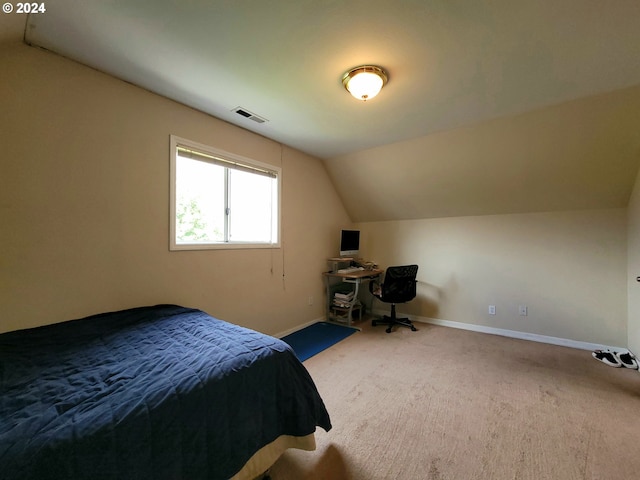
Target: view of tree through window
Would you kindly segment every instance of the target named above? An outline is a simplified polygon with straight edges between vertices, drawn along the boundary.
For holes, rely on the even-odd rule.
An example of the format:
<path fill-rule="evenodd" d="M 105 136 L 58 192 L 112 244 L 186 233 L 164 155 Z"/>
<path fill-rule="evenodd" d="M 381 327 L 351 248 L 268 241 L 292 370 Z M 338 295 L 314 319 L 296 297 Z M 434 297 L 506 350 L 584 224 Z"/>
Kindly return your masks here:
<path fill-rule="evenodd" d="M 213 242 L 224 242 L 225 188 L 224 168 L 202 161 L 189 159 L 178 155 L 176 162 L 176 239 L 178 243 Z"/>

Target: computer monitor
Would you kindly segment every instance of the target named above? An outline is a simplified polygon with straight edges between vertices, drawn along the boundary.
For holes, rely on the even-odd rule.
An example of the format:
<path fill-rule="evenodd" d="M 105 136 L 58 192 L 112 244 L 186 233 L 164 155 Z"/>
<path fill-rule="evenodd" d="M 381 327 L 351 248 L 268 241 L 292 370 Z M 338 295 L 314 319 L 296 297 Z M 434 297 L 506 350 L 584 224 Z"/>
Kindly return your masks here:
<path fill-rule="evenodd" d="M 359 257 L 359 247 L 360 231 L 356 230 L 341 230 L 340 255 L 342 257 Z"/>

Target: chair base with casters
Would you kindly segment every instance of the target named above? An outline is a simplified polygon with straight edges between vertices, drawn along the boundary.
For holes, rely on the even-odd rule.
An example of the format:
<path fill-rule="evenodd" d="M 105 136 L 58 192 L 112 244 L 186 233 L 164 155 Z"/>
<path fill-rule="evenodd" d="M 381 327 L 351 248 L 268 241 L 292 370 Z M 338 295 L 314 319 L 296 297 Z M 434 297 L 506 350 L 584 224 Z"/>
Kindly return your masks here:
<path fill-rule="evenodd" d="M 409 318 L 405 317 L 401 318 L 397 318 L 396 313 L 396 305 L 392 303 L 390 316 L 386 315 L 379 319 L 372 319 L 372 326 L 377 326 L 378 324 L 387 325 L 386 333 L 391 333 L 393 325 L 397 325 L 407 327 L 413 331 L 417 331 L 416 327 L 413 324 Z"/>
<path fill-rule="evenodd" d="M 374 282 L 370 283 L 369 288 L 372 295 L 383 302 L 391 304 L 391 310 L 390 315 L 386 315 L 381 319 L 376 319 L 372 320 L 372 325 L 384 324 L 388 326 L 386 332 L 391 333 L 393 326 L 397 325 L 409 328 L 413 331 L 418 331 L 408 318 L 397 318 L 396 311 L 396 303 L 404 303 L 409 301 L 416 297 L 416 278 L 418 265 L 405 265 L 403 266 L 395 266 L 387 268 L 383 282 L 379 285 L 374 285 Z"/>

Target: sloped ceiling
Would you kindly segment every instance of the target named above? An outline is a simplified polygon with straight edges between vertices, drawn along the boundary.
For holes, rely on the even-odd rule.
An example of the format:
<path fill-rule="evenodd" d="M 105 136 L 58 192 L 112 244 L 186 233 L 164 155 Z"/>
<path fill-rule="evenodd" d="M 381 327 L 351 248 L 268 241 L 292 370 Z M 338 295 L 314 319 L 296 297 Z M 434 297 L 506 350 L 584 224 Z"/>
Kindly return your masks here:
<path fill-rule="evenodd" d="M 640 160 L 640 2 L 634 0 L 481 1 L 477 0 L 374 0 L 184 1 L 58 0 L 46 3 L 47 13 L 28 16 L 25 42 L 48 49 L 323 159 L 354 221 L 363 221 L 588 208 L 613 208 L 626 206 Z M 371 62 L 388 70 L 390 81 L 378 97 L 364 104 L 353 99 L 341 86 L 340 79 L 346 69 Z M 260 125 L 231 111 L 239 106 L 269 120 Z"/>
<path fill-rule="evenodd" d="M 603 208 L 621 208 L 627 206 L 640 161 L 640 86 L 577 100 L 519 115 L 501 118 L 326 160 L 329 171 L 352 217 L 360 221 L 371 221 Z"/>

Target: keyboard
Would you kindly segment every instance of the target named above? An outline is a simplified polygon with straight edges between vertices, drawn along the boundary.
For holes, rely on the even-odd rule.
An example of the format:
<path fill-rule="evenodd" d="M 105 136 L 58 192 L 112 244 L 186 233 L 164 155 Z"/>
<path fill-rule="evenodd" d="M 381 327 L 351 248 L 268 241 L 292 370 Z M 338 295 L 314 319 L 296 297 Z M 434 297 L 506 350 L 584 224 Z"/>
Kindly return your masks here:
<path fill-rule="evenodd" d="M 345 268 L 337 270 L 337 273 L 351 273 L 364 270 L 364 268 L 362 267 L 347 267 L 349 268 Z"/>

